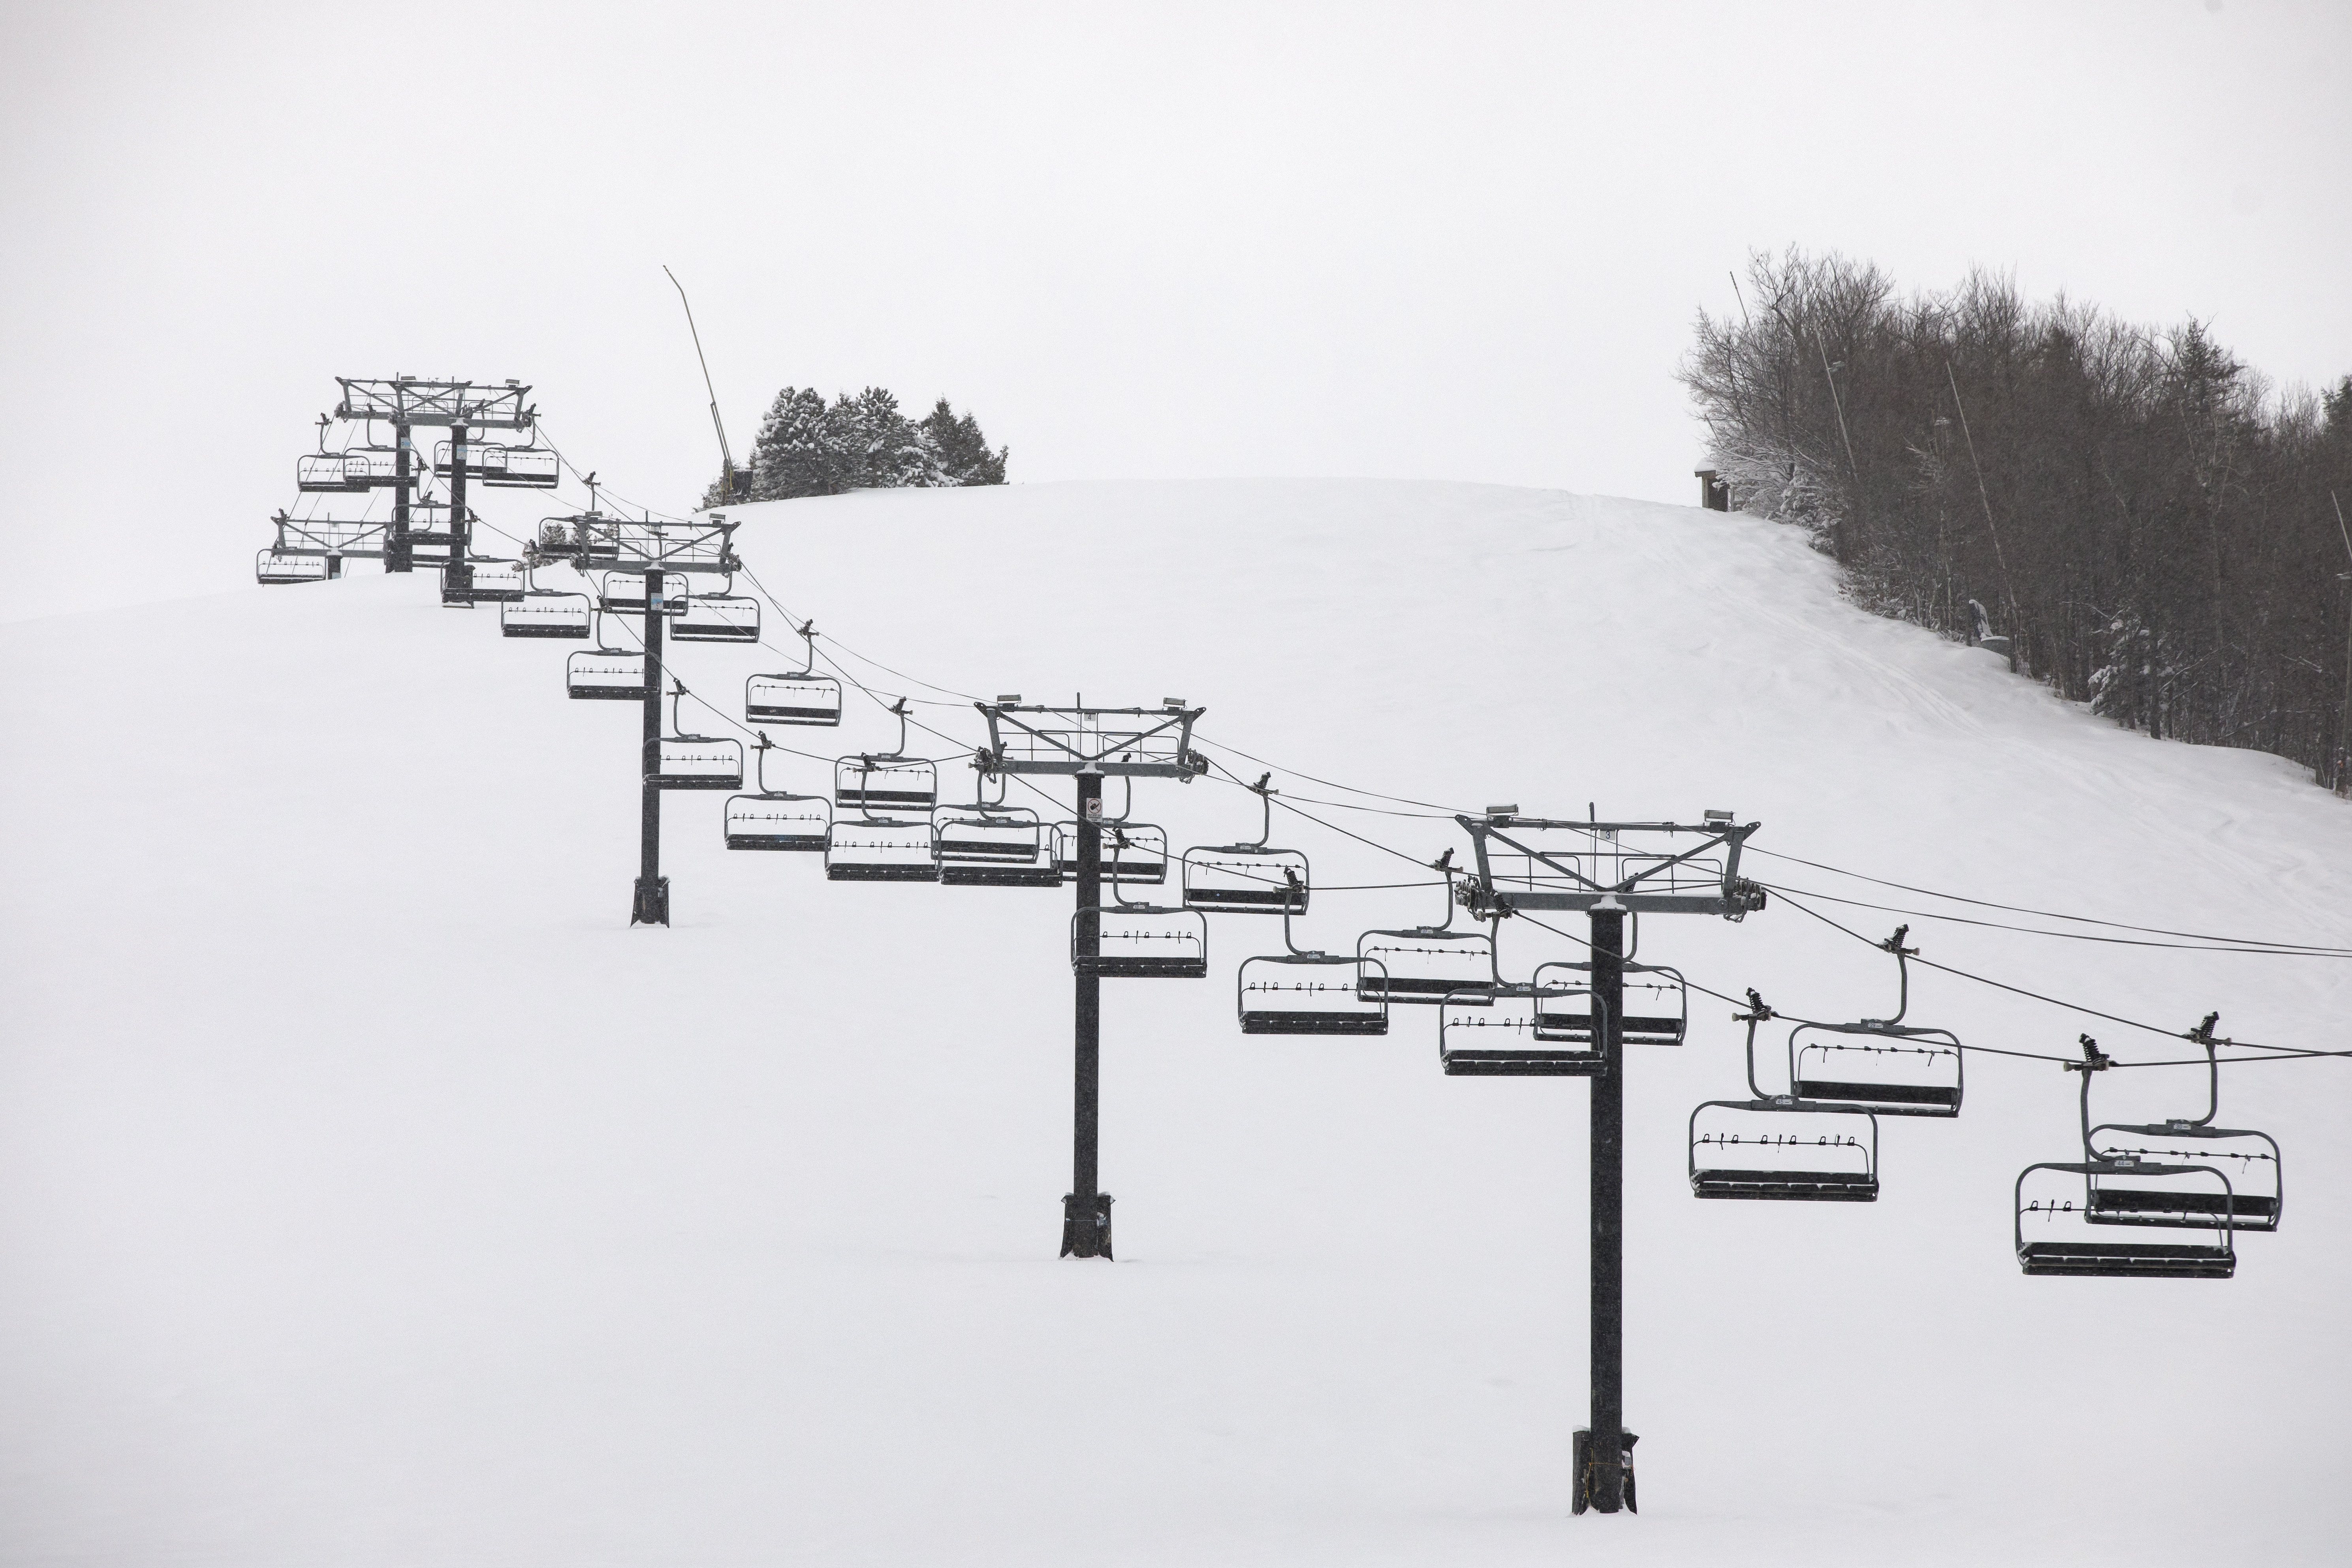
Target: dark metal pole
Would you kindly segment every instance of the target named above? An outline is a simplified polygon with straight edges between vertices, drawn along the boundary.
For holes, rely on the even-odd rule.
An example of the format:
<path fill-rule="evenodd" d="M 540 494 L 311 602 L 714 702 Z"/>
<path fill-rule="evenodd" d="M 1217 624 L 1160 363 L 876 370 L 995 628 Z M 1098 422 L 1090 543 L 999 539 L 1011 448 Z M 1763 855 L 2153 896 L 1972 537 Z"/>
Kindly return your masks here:
<path fill-rule="evenodd" d="M 669 924 L 668 884 L 659 867 L 661 793 L 658 783 L 661 727 L 663 624 L 666 612 L 663 595 L 664 572 L 655 569 L 645 572 L 646 608 L 643 637 L 645 687 L 641 758 L 641 866 L 635 885 L 631 924 Z"/>
<path fill-rule="evenodd" d="M 1066 1195 L 1062 1256 L 1112 1258 L 1110 1196 L 1098 1191 L 1099 975 L 1082 971 L 1075 978 L 1075 1093 L 1073 1192 Z M 1076 955 L 1086 960 L 1099 954 L 1100 849 L 1103 776 L 1096 772 L 1077 774 Z"/>
<path fill-rule="evenodd" d="M 461 424 L 450 426 L 451 471 L 448 494 L 451 534 L 450 559 L 444 574 L 444 604 L 472 605 L 471 591 L 474 574 L 470 561 L 470 536 L 467 518 L 467 427 Z"/>
<path fill-rule="evenodd" d="M 410 500 L 413 450 L 412 426 L 396 424 L 395 479 L 393 515 L 385 550 L 384 569 L 389 573 L 409 574 L 413 568 L 412 546 L 410 542 Z"/>
<path fill-rule="evenodd" d="M 1590 1153 L 1591 1256 L 1591 1407 L 1586 1464 L 1579 1481 L 1580 1499 L 1600 1513 L 1614 1513 L 1631 1501 L 1625 1458 L 1629 1442 L 1622 1429 L 1622 1026 L 1624 912 L 1597 908 L 1591 912 L 1591 952 L 1595 1005 L 1601 1015 L 1601 1071 L 1591 1079 Z"/>

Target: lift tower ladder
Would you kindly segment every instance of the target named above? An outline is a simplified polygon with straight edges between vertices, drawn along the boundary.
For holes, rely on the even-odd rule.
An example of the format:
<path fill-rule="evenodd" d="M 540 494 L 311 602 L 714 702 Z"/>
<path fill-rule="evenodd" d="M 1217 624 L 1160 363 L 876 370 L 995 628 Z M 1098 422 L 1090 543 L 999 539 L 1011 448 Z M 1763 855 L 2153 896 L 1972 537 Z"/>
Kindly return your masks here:
<path fill-rule="evenodd" d="M 524 557 L 533 566 L 557 561 L 568 562 L 583 572 L 596 570 L 639 574 L 644 582 L 643 655 L 644 660 L 643 737 L 640 756 L 641 785 L 640 870 L 634 888 L 631 924 L 669 925 L 668 880 L 659 870 L 662 780 L 660 769 L 663 626 L 668 614 L 667 577 L 672 574 L 731 574 L 741 568 L 730 541 L 736 525 L 717 512 L 686 522 L 634 521 L 590 512 L 548 521 Z"/>
<path fill-rule="evenodd" d="M 1764 889 L 1738 875 L 1741 847 L 1761 824 L 1735 825 L 1729 812 L 1706 812 L 1702 823 L 1562 821 L 1521 816 L 1516 805 L 1496 805 L 1479 817 L 1456 817 L 1473 841 L 1476 868 L 1468 889 L 1470 911 L 1483 919 L 1539 911 L 1582 912 L 1590 916 L 1591 979 L 1601 1063 L 1590 1077 L 1591 1405 L 1589 1427 L 1576 1434 L 1573 1511 L 1613 1513 L 1632 1505 L 1631 1435 L 1622 1428 L 1622 1211 L 1623 1001 L 1626 918 L 1643 913 L 1707 914 L 1737 921 L 1765 905 Z"/>
<path fill-rule="evenodd" d="M 1192 779 L 1207 771 L 1207 761 L 1191 749 L 1191 729 L 1204 710 L 1169 698 L 1157 709 L 1028 705 L 1015 694 L 976 705 L 988 724 L 989 743 L 980 758 L 988 773 L 1076 777 L 1076 874 L 1072 947 L 1075 994 L 1074 1190 L 1065 1196 L 1061 1256 L 1112 1258 L 1111 1195 L 1098 1190 L 1099 1032 L 1103 786 L 1106 777 Z"/>
<path fill-rule="evenodd" d="M 448 500 L 450 527 L 457 536 L 444 568 L 444 604 L 471 605 L 466 449 L 469 432 L 491 429 L 527 431 L 535 428 L 537 409 L 527 402 L 530 388 L 510 379 L 498 385 L 395 375 L 390 379 L 337 378 L 343 393 L 333 416 L 345 420 L 383 420 L 394 426 L 396 444 L 394 514 L 386 538 L 385 563 L 387 572 L 409 572 L 413 562 L 409 538 L 411 492 L 417 481 L 412 430 L 418 426 L 448 428 L 452 451 Z"/>

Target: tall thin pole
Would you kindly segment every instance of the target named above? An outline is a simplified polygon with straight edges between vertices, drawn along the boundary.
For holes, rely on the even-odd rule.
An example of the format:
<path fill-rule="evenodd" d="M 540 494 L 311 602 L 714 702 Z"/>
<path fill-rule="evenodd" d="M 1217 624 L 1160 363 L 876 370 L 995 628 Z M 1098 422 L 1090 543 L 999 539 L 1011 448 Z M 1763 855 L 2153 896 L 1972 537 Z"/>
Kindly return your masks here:
<path fill-rule="evenodd" d="M 706 391 L 709 397 L 709 408 L 722 452 L 722 469 L 720 493 L 721 504 L 731 504 L 735 470 L 715 395 L 715 391 L 687 296 L 682 285 L 665 264 L 664 270 L 678 292 L 689 324 L 689 330 L 706 381 Z"/>
<path fill-rule="evenodd" d="M 2352 773 L 2352 601 L 2347 601 L 2346 696 L 2339 741 L 2336 786 L 2339 792 L 2345 789 L 2348 771 Z M 2352 556 L 2352 527 L 2347 527 L 2340 501 L 2331 488 L 2330 498 L 2339 521 L 2339 531 L 2344 538 L 2348 556 Z M 2352 584 L 2352 574 L 2346 574 L 2339 579 Z"/>
<path fill-rule="evenodd" d="M 1596 908 L 1590 912 L 1592 988 L 1602 1057 L 1601 1071 L 1591 1079 L 1590 1149 L 1591 1268 L 1591 1411 L 1585 1471 L 1579 1479 L 1579 1497 L 1596 1511 L 1613 1514 L 1627 1504 L 1622 1395 L 1622 1026 L 1624 912 L 1620 910 Z"/>
<path fill-rule="evenodd" d="M 662 685 L 662 638 L 666 607 L 663 595 L 663 572 L 656 567 L 644 573 L 646 609 L 643 637 L 645 685 L 641 756 L 641 866 L 635 884 L 631 924 L 669 925 L 668 888 L 659 868 L 661 796 L 659 782 Z"/>
<path fill-rule="evenodd" d="M 467 429 L 463 424 L 450 426 L 451 473 L 448 491 L 451 542 L 449 562 L 444 571 L 444 605 L 462 604 L 470 608 L 473 569 L 470 561 L 470 535 L 467 517 Z"/>
<path fill-rule="evenodd" d="M 1099 977 L 1082 963 L 1075 979 L 1074 1151 L 1072 1192 L 1066 1196 L 1061 1256 L 1113 1258 L 1109 1196 L 1098 1189 L 1099 1072 Z M 1085 961 L 1099 956 L 1101 820 L 1104 776 L 1097 772 L 1077 773 L 1075 956 Z"/>
<path fill-rule="evenodd" d="M 386 572 L 406 574 L 413 571 L 413 548 L 410 542 L 410 493 L 413 487 L 413 441 L 412 426 L 401 424 L 395 426 L 395 476 L 393 512 L 384 563 Z"/>

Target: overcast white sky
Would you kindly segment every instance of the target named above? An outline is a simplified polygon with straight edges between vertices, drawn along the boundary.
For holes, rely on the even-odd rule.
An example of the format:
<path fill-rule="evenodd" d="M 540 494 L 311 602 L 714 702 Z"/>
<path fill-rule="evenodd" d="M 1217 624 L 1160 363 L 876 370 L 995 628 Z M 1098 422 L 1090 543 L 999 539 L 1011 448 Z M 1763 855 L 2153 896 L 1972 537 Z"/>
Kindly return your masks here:
<path fill-rule="evenodd" d="M 702 385 L 663 262 L 687 280 L 739 451 L 778 385 L 890 386 L 912 405 L 946 393 L 1013 447 L 1013 479 L 1347 474 L 1448 478 L 1686 500 L 1700 435 L 1672 374 L 1697 307 L 1733 308 L 1727 274 L 1754 247 L 1838 248 L 1938 287 L 1981 264 L 2142 319 L 2210 318 L 2224 342 L 2276 380 L 2324 383 L 2352 367 L 2352 5 L 0 5 L 0 500 L 18 580 L 53 606 L 233 586 L 249 571 L 337 374 L 434 374 L 529 381 L 556 441 L 637 500 L 682 510 L 716 467 Z"/>

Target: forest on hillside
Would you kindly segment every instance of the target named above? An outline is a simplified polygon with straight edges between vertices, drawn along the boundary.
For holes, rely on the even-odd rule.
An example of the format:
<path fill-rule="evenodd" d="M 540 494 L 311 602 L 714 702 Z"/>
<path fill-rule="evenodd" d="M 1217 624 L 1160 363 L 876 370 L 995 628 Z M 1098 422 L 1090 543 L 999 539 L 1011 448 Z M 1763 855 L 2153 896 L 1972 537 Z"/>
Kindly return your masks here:
<path fill-rule="evenodd" d="M 2128 727 L 2195 742 L 2266 750 L 2310 766 L 2323 784 L 2352 787 L 2352 643 L 2347 640 L 2352 567 L 2352 375 L 2322 392 L 2274 388 L 2192 320 L 2168 329 L 2133 324 L 2065 298 L 2029 302 L 2009 278 L 1976 273 L 1951 290 L 1905 294 L 1874 265 L 1797 252 L 1751 258 L 1738 316 L 1701 315 L 1681 373 L 1708 430 L 1710 462 L 1728 483 L 1733 506 L 1801 527 L 1843 570 L 1849 594 L 1866 607 L 1964 637 L 1979 600 L 2019 670 Z"/>
<path fill-rule="evenodd" d="M 769 500 L 837 494 L 858 489 L 1004 484 L 1010 447 L 991 449 L 974 415 L 956 413 L 943 395 L 922 419 L 908 419 L 893 392 L 871 385 L 855 396 L 842 392 L 829 404 L 815 389 L 786 386 L 778 394 L 762 421 L 749 460 L 735 469 L 731 488 L 723 475 L 712 481 L 700 502 L 705 507 L 719 504 L 730 488 L 733 500 Z"/>

